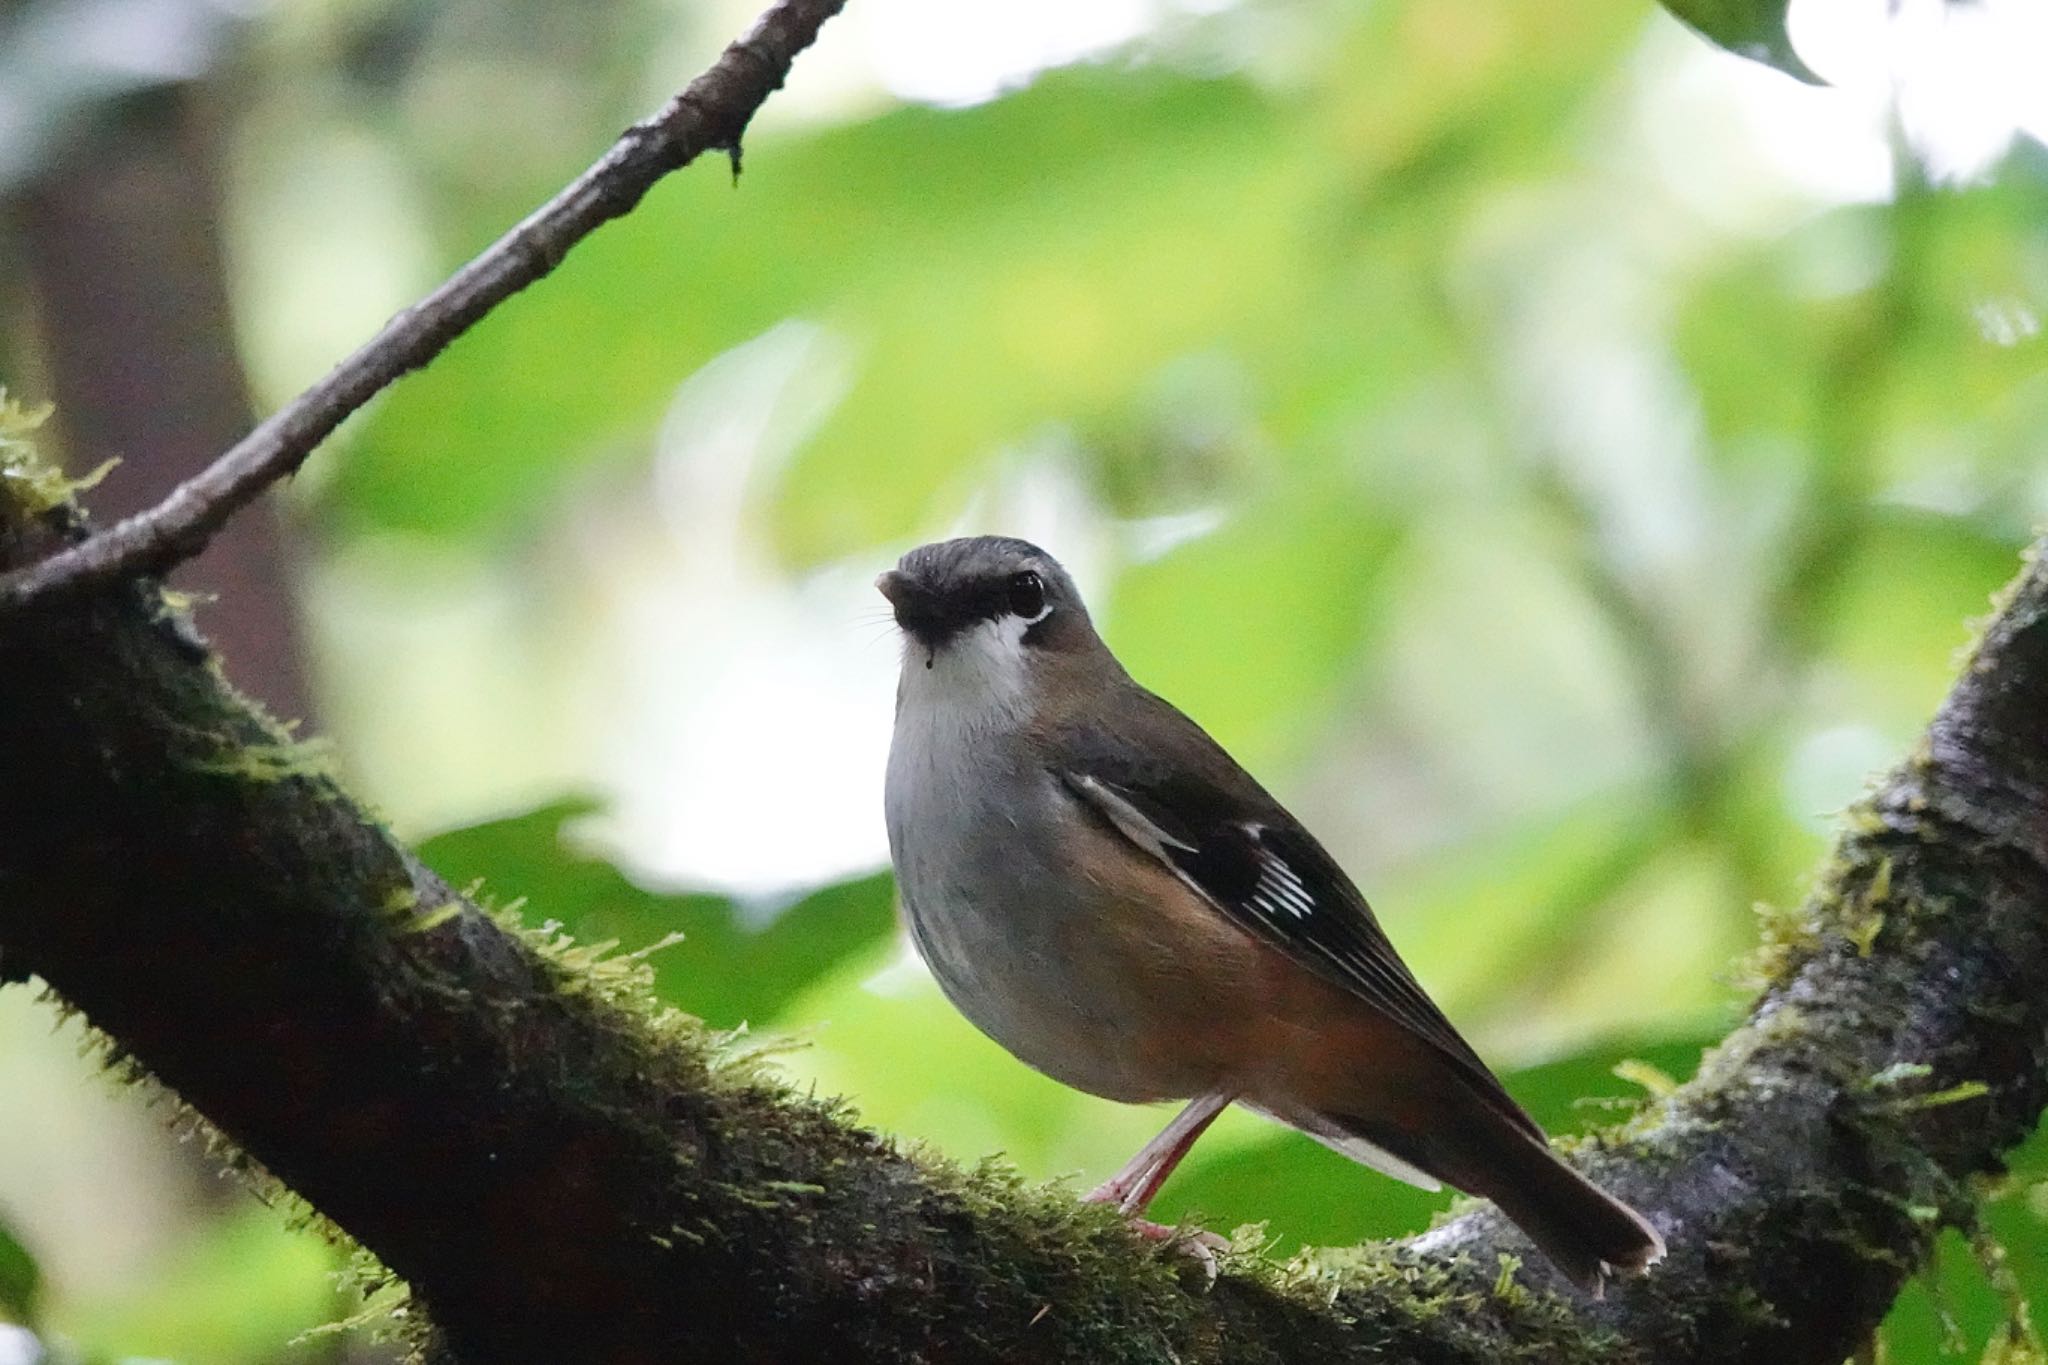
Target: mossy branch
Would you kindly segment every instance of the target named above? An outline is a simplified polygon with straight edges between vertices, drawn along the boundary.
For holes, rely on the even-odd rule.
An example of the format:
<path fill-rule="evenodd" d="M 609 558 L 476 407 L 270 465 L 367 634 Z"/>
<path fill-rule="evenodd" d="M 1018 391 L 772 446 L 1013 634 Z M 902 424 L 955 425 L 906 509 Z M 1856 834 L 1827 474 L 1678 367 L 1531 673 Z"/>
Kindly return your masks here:
<path fill-rule="evenodd" d="M 1856 812 L 1804 912 L 1777 929 L 1769 989 L 1696 1078 L 1578 1156 L 1654 1219 L 1672 1246 L 1660 1271 L 1593 1304 L 1562 1288 L 1499 1217 L 1482 1209 L 1410 1242 L 1330 1255 L 1283 1271 L 1233 1255 L 1212 1287 L 1186 1259 L 1139 1244 L 1104 1213 L 990 1167 L 966 1172 L 902 1152 L 831 1105 L 791 1094 L 692 1020 L 651 1004 L 640 975 L 508 929 L 423 868 L 312 759 L 293 762 L 288 737 L 230 689 L 179 613 L 145 583 L 117 584 L 0 619 L 0 969 L 35 971 L 242 1148 L 407 1279 L 433 1325 L 426 1351 L 438 1361 L 896 1360 L 1838 1362 L 1866 1338 L 1941 1226 L 1971 1218 L 1970 1179 L 2031 1128 L 2048 1091 L 2048 576 L 2038 559 L 2018 580 L 1920 749 Z M 0 564 L 28 562 L 79 529 L 47 484 L 12 476 L 0 515 Z"/>

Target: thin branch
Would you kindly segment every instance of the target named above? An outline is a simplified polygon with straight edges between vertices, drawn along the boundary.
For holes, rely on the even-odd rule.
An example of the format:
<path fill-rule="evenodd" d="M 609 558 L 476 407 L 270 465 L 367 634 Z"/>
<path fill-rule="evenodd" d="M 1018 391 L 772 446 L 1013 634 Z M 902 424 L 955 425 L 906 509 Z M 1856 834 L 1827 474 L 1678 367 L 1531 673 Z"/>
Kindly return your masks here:
<path fill-rule="evenodd" d="M 198 553 L 226 521 L 273 483 L 295 471 L 328 434 L 395 379 L 426 364 L 506 298 L 551 273 L 571 248 L 598 227 L 631 211 L 660 178 L 710 150 L 727 150 L 737 167 L 741 139 L 755 111 L 785 80 L 795 59 L 846 0 L 779 0 L 658 114 L 628 129 L 603 157 L 557 195 L 469 262 L 425 299 L 395 315 L 376 336 L 160 503 L 38 563 L 0 576 L 0 611 L 142 573 L 158 573 Z"/>

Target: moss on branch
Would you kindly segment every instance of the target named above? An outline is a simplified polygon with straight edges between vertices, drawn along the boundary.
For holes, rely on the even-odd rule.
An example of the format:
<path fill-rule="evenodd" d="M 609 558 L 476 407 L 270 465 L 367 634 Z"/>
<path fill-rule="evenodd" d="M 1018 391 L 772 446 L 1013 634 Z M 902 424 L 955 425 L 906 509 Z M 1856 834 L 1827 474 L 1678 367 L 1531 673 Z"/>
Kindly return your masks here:
<path fill-rule="evenodd" d="M 1748 1021 L 1707 1058 L 1700 1075 L 1574 1156 L 1656 1220 L 1672 1247 L 1659 1272 L 1591 1304 L 1566 1290 L 1495 1213 L 1482 1207 L 1404 1244 L 1323 1254 L 1284 1268 L 1234 1254 L 1213 1286 L 1188 1259 L 1137 1243 L 1109 1214 L 990 1165 L 967 1171 L 903 1152 L 829 1103 L 798 1096 L 691 1018 L 653 1003 L 638 965 L 505 925 L 440 882 L 349 797 L 325 766 L 230 689 L 178 610 L 150 583 L 125 584 L 0 620 L 0 965 L 31 968 L 244 1150 L 408 1281 L 430 1323 L 421 1350 L 442 1361 L 889 1360 L 1839 1362 L 1868 1335 L 1941 1226 L 1970 1219 L 1971 1180 L 2032 1127 L 2048 1089 L 2048 577 L 2037 563 L 2017 583 L 1921 749 L 1857 811 L 1809 901 L 1774 937 L 1768 984 Z M 0 512 L 0 565 L 25 562 L 77 527 L 64 506 L 9 491 Z"/>

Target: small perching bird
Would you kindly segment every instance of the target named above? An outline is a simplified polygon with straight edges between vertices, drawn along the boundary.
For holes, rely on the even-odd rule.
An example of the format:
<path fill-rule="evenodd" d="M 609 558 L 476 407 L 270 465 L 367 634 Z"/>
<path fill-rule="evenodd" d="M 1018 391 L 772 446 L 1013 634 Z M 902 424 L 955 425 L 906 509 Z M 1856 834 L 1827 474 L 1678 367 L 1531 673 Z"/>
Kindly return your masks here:
<path fill-rule="evenodd" d="M 1089 1198 L 1114 1202 L 1146 1232 L 1165 1233 L 1136 1218 L 1207 1126 L 1233 1101 L 1287 1123 L 1359 1162 L 1427 1190 L 1449 1184 L 1493 1200 L 1572 1281 L 1597 1297 L 1609 1273 L 1640 1273 L 1664 1254 L 1663 1240 L 1644 1218 L 1569 1168 L 1413 979 L 1357 890 L 1322 846 L 1194 722 L 1134 682 L 1098 636 L 1068 575 L 1049 554 L 1022 540 L 983 536 L 922 546 L 877 580 L 905 637 L 885 804 L 892 857 L 911 937 L 949 998 L 975 1025 L 1027 1064 L 1070 1086 L 1124 1103 L 1193 1098 L 1156 1138 Z"/>

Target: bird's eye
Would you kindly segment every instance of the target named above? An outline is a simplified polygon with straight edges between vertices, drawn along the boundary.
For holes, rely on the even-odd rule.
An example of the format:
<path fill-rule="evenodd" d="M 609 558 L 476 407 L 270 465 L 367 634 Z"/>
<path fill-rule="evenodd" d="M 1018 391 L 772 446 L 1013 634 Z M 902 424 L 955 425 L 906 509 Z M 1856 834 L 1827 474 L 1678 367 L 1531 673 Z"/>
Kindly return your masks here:
<path fill-rule="evenodd" d="M 1010 581 L 1008 591 L 1008 605 L 1012 613 L 1027 620 L 1037 620 L 1045 611 L 1045 589 L 1042 579 L 1036 572 L 1026 571 L 1014 575 Z"/>

